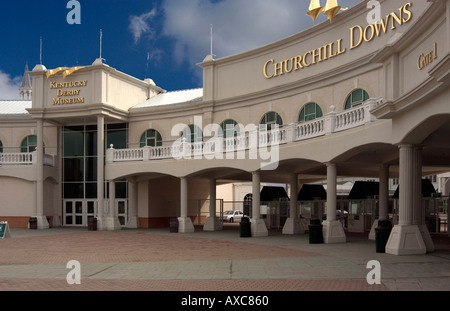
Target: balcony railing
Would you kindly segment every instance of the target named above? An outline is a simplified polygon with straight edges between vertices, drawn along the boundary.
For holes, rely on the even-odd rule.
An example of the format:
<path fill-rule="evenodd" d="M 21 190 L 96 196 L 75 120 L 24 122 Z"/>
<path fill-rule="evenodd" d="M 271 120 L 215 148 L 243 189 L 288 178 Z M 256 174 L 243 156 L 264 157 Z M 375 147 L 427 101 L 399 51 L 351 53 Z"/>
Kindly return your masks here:
<path fill-rule="evenodd" d="M 331 112 L 325 116 L 308 122 L 286 125 L 280 128 L 272 130 L 257 130 L 243 133 L 239 136 L 230 138 L 212 137 L 202 142 L 188 143 L 186 141 L 180 140 L 173 142 L 167 142 L 164 146 L 117 150 L 111 145 L 106 154 L 106 162 L 111 163 L 115 162 L 138 161 L 145 161 L 167 159 L 177 159 L 181 158 L 192 159 L 200 158 L 204 156 L 246 151 L 254 148 L 269 147 L 277 145 L 283 145 L 303 141 L 314 138 L 359 127 L 376 120 L 376 118 L 369 112 L 382 102 L 382 99 L 370 99 L 363 104 L 350 110 L 339 113 L 336 113 L 333 106 Z"/>
<path fill-rule="evenodd" d="M 37 156 L 35 151 L 30 153 L 0 153 L 0 165 L 33 165 L 37 163 Z M 43 159 L 44 165 L 54 167 L 56 162 L 54 155 L 49 155 L 45 154 Z"/>

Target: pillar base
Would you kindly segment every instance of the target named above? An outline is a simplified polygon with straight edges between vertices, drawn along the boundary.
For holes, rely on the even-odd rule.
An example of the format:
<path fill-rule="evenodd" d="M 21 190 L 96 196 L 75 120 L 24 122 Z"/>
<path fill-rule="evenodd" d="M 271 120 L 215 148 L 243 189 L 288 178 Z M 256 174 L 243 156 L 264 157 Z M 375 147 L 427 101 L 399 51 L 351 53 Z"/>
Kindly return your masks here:
<path fill-rule="evenodd" d="M 288 218 L 286 221 L 284 226 L 282 230 L 282 234 L 290 235 L 305 234 L 305 230 L 303 226 L 303 224 L 299 218 Z"/>
<path fill-rule="evenodd" d="M 49 229 L 50 227 L 46 216 L 35 216 L 33 217 L 37 218 L 37 228 L 38 230 L 43 229 Z"/>
<path fill-rule="evenodd" d="M 421 233 L 418 225 L 396 225 L 392 230 L 391 234 L 388 241 L 386 245 L 386 253 L 394 255 L 415 255 L 426 254 L 426 247 Z"/>
<path fill-rule="evenodd" d="M 187 218 L 180 218 L 182 217 L 178 218 L 178 232 L 181 233 L 194 233 L 195 231 L 192 221 L 189 217 Z"/>
<path fill-rule="evenodd" d="M 52 222 L 52 226 L 53 228 L 57 227 L 61 227 L 62 226 L 61 217 L 62 216 L 54 216 Z"/>
<path fill-rule="evenodd" d="M 252 237 L 266 237 L 268 236 L 268 232 L 267 227 L 264 220 L 262 219 L 251 219 L 251 229 Z"/>
<path fill-rule="evenodd" d="M 223 226 L 219 218 L 217 217 L 207 217 L 204 225 L 203 230 L 208 232 L 221 231 L 223 230 Z"/>
<path fill-rule="evenodd" d="M 336 220 L 330 221 L 326 220 L 322 223 L 323 227 L 323 231 L 324 243 L 327 244 L 342 243 L 346 243 L 346 237 L 345 232 L 340 221 Z"/>
<path fill-rule="evenodd" d="M 373 224 L 370 231 L 368 239 L 371 240 L 375 241 L 376 240 L 375 229 L 376 228 L 378 227 L 378 219 L 376 219 Z"/>
<path fill-rule="evenodd" d="M 434 252 L 435 250 L 434 244 L 433 242 L 427 226 L 424 223 L 423 225 L 419 225 L 419 229 L 426 247 L 426 251 L 429 252 Z"/>
<path fill-rule="evenodd" d="M 135 217 L 130 217 L 126 225 L 126 228 L 134 229 L 138 229 L 139 227 L 139 222 L 138 217 L 134 216 Z"/>
<path fill-rule="evenodd" d="M 97 230 L 100 231 L 114 231 L 121 230 L 122 228 L 120 223 L 117 217 L 113 217 L 107 216 L 109 217 L 98 217 L 97 220 Z"/>

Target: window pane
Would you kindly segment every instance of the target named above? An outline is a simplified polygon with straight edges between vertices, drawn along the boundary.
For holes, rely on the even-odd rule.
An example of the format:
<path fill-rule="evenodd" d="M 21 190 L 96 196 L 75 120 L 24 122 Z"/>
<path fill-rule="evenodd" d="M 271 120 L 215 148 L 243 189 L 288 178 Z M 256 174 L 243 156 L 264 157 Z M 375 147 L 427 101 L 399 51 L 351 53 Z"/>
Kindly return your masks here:
<path fill-rule="evenodd" d="M 86 162 L 85 179 L 87 181 L 97 181 L 97 157 L 88 157 L 90 158 L 86 158 L 85 164 Z"/>
<path fill-rule="evenodd" d="M 64 169 L 63 174 L 63 178 L 65 182 L 83 181 L 83 158 L 67 158 L 63 160 Z"/>
<path fill-rule="evenodd" d="M 72 156 L 78 156 L 80 157 L 84 156 L 84 134 L 81 132 L 65 132 L 64 135 L 64 155 L 65 157 Z"/>
<path fill-rule="evenodd" d="M 352 102 L 354 103 L 359 102 L 363 100 L 363 91 L 361 90 L 357 90 L 353 92 L 352 97 Z"/>
<path fill-rule="evenodd" d="M 116 182 L 116 198 L 127 198 L 127 182 Z"/>
<path fill-rule="evenodd" d="M 73 209 L 72 202 L 66 202 L 66 213 L 67 213 L 71 214 L 73 211 Z"/>
<path fill-rule="evenodd" d="M 113 131 L 108 131 L 107 134 L 107 147 L 108 149 L 111 144 L 113 144 L 115 149 L 126 149 L 127 147 L 127 131 L 125 130 L 115 130 Z"/>
<path fill-rule="evenodd" d="M 83 183 L 65 183 L 63 187 L 64 194 L 64 198 L 71 199 L 79 199 L 84 198 Z"/>
<path fill-rule="evenodd" d="M 87 183 L 85 184 L 86 198 L 90 199 L 94 199 L 97 198 L 97 183 Z"/>
<path fill-rule="evenodd" d="M 86 156 L 97 156 L 97 132 L 87 132 L 86 135 Z"/>

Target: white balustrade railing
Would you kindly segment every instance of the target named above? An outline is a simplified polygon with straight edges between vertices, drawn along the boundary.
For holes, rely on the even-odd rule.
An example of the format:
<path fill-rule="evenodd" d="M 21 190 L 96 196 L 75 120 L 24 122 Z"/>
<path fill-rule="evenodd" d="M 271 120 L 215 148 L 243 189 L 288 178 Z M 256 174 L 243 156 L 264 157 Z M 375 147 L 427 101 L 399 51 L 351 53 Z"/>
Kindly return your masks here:
<path fill-rule="evenodd" d="M 37 163 L 37 155 L 35 151 L 30 153 L 0 153 L 0 165 L 33 165 Z M 55 156 L 45 154 L 43 160 L 43 165 L 54 167 L 56 163 Z"/>
<path fill-rule="evenodd" d="M 106 159 L 108 163 L 114 162 L 133 161 L 142 161 L 166 159 L 194 159 L 208 156 L 254 149 L 292 143 L 326 135 L 358 127 L 376 120 L 370 111 L 378 106 L 382 103 L 382 99 L 370 99 L 363 104 L 359 106 L 340 113 L 335 113 L 333 105 L 331 112 L 325 116 L 311 121 L 295 124 L 290 124 L 274 130 L 262 130 L 243 133 L 235 137 L 228 138 L 218 137 L 213 137 L 203 142 L 188 143 L 184 141 L 177 141 L 168 146 L 150 147 L 146 147 L 138 149 L 131 149 L 115 150 L 112 145 L 106 154 Z"/>

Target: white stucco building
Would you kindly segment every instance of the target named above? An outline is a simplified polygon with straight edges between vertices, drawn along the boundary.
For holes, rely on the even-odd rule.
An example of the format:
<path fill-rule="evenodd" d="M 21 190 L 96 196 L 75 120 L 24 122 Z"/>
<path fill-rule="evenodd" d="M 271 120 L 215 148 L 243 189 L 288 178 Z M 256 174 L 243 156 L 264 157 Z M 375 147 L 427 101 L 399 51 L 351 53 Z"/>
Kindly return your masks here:
<path fill-rule="evenodd" d="M 367 0 L 336 16 L 332 23 L 325 22 L 290 37 L 250 51 L 219 59 L 208 56 L 199 64 L 203 69 L 203 88 L 168 93 L 149 79 L 142 81 L 112 68 L 98 59 L 90 66 L 48 70 L 43 64 L 36 65 L 30 73 L 32 80 L 32 96 L 26 76 L 21 89 L 22 101 L 0 101 L 0 220 L 7 220 L 11 226 L 26 227 L 31 216 L 37 217 L 40 230 L 54 226 L 87 226 L 89 217 L 97 217 L 99 230 L 116 230 L 122 227 L 141 228 L 168 226 L 170 218 L 178 217 L 180 232 L 193 232 L 199 208 L 209 213 L 203 229 L 213 231 L 221 229 L 216 204 L 203 205 L 198 202 L 216 202 L 220 197 L 218 185 L 250 183 L 252 195 L 252 236 L 267 236 L 267 227 L 261 215 L 259 195 L 262 183 L 288 184 L 292 193 L 297 193 L 302 184 L 325 181 L 327 191 L 326 218 L 323 222 L 325 243 L 341 243 L 346 241 L 346 233 L 337 217 L 337 181 L 346 178 L 376 179 L 380 181 L 378 219 L 387 219 L 389 179 L 398 181 L 400 187 L 397 218 L 386 252 L 397 255 L 425 253 L 434 249 L 425 221 L 425 213 L 420 195 L 421 178 L 440 174 L 440 185 L 447 195 L 450 166 L 450 1 L 400 1 L 382 1 L 382 19 L 379 23 L 367 24 Z M 304 227 L 298 216 L 297 198 L 291 196 L 289 212 L 283 231 L 287 234 L 304 233 Z"/>

